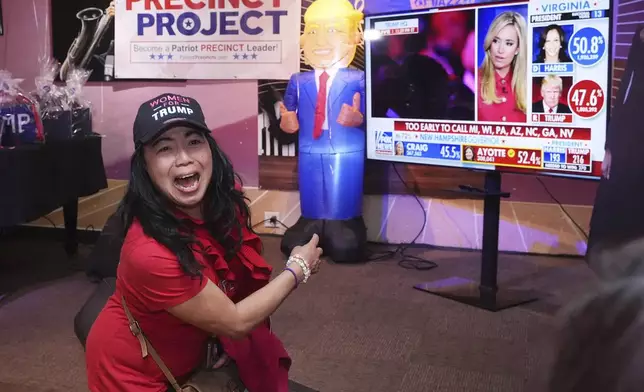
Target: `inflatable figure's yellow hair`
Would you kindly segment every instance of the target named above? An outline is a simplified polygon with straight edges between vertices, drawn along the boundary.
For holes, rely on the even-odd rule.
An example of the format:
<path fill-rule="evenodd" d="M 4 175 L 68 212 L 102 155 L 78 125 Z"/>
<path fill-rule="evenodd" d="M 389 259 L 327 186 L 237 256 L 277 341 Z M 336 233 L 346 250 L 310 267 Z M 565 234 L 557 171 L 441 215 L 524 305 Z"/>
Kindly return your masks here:
<path fill-rule="evenodd" d="M 316 0 L 305 10 L 304 19 L 305 24 L 316 21 L 339 19 L 346 19 L 357 25 L 361 25 L 364 16 L 363 12 L 364 6 L 364 0 L 356 0 L 354 4 L 347 0 Z"/>

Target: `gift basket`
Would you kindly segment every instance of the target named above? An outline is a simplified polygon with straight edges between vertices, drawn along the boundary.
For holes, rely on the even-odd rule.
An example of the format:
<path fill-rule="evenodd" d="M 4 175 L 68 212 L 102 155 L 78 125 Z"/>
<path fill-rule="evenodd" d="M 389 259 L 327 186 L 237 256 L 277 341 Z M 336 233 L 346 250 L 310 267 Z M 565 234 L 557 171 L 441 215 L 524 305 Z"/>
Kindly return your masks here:
<path fill-rule="evenodd" d="M 35 80 L 36 88 L 33 95 L 38 103 L 44 128 L 45 136 L 48 141 L 64 140 L 75 137 L 88 135 L 92 133 L 90 103 L 84 99 L 82 94 L 84 86 L 90 75 L 90 71 L 79 69 L 71 69 L 67 74 L 65 85 L 58 85 L 54 83 L 60 67 L 59 63 L 52 59 L 48 59 L 42 62 L 41 73 Z"/>
<path fill-rule="evenodd" d="M 43 125 L 40 118 L 36 102 L 22 91 L 18 85 L 23 81 L 20 79 L 15 79 L 10 72 L 0 69 L 0 147 L 14 147 L 25 144 L 32 144 L 44 142 L 44 138 Z"/>

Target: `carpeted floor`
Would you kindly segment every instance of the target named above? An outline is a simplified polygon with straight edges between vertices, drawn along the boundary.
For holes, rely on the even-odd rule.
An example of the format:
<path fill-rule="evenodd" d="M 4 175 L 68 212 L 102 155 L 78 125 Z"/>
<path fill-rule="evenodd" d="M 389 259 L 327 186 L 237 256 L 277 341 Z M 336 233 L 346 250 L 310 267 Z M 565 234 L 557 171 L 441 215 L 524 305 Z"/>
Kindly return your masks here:
<path fill-rule="evenodd" d="M 392 260 L 360 265 L 326 265 L 320 274 L 294 292 L 273 318 L 274 326 L 293 358 L 292 379 L 323 392 L 359 391 L 374 392 L 420 391 L 445 392 L 544 392 L 555 324 L 554 311 L 595 284 L 595 278 L 582 260 L 503 255 L 500 260 L 501 280 L 516 286 L 537 289 L 541 294 L 541 301 L 493 314 L 411 289 L 415 283 L 457 275 L 470 278 L 478 278 L 478 253 L 430 251 L 421 252 L 438 263 L 439 267 L 430 271 L 405 270 Z M 15 291 L 0 304 L 0 391 L 61 392 L 86 391 L 83 352 L 73 333 L 73 317 L 94 287 L 82 273 L 74 272 L 80 263 L 66 258 L 60 244 L 45 240 L 31 241 L 0 238 L 0 292 Z M 276 265 L 280 265 L 279 238 L 265 238 L 266 257 Z"/>

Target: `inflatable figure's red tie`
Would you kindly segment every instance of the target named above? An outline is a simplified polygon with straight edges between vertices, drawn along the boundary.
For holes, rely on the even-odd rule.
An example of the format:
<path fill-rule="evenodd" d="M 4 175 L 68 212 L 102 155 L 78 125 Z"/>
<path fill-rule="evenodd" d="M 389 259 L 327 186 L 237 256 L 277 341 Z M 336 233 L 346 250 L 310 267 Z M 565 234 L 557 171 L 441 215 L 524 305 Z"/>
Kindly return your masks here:
<path fill-rule="evenodd" d="M 313 137 L 318 140 L 322 134 L 322 127 L 324 123 L 326 114 L 327 88 L 327 83 L 329 76 L 324 70 L 319 78 L 319 84 L 316 107 L 315 112 L 315 120 L 314 124 Z"/>

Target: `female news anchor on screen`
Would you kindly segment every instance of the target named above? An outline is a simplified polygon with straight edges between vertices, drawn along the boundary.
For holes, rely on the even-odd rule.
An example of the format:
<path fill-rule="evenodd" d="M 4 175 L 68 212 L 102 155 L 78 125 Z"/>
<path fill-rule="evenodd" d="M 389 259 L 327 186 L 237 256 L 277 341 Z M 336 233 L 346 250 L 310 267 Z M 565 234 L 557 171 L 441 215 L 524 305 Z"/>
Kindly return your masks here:
<path fill-rule="evenodd" d="M 566 51 L 566 35 L 564 29 L 560 26 L 556 24 L 551 24 L 544 28 L 541 32 L 537 46 L 539 49 L 535 63 L 565 63 L 572 62 Z"/>
<path fill-rule="evenodd" d="M 504 122 L 526 122 L 527 63 L 526 26 L 525 18 L 519 13 L 512 11 L 506 11 L 498 15 L 492 22 L 486 34 L 483 45 L 484 57 L 482 64 L 479 70 L 478 111 L 478 121 Z"/>

